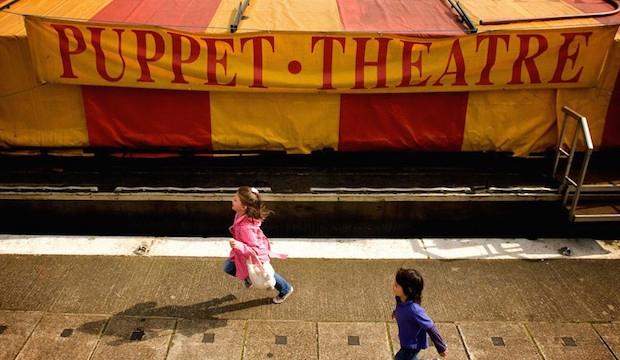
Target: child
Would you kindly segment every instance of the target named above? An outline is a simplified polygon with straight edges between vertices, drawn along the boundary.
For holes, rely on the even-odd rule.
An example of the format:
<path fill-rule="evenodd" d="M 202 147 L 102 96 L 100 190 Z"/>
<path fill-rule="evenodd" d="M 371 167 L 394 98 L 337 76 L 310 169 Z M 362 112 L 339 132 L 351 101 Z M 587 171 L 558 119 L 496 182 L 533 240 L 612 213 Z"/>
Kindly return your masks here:
<path fill-rule="evenodd" d="M 447 348 L 442 338 L 433 322 L 421 306 L 421 302 L 423 287 L 423 279 L 420 273 L 414 269 L 409 269 L 401 268 L 396 273 L 395 280 L 392 285 L 393 292 L 396 297 L 396 307 L 393 313 L 393 318 L 395 317 L 397 322 L 399 333 L 399 337 L 401 348 L 395 356 L 395 360 L 417 360 L 417 354 L 423 349 L 427 348 L 427 334 L 429 335 L 435 346 L 440 356 L 445 357 Z"/>
<path fill-rule="evenodd" d="M 272 252 L 269 241 L 260 228 L 262 221 L 271 213 L 261 201 L 259 191 L 255 188 L 244 186 L 239 188 L 232 200 L 232 210 L 236 212 L 233 224 L 229 229 L 234 237 L 229 242 L 231 249 L 230 254 L 224 265 L 225 272 L 243 281 L 246 288 L 252 287 L 248 272 L 246 261 L 253 249 L 261 263 L 269 261 L 271 257 L 286 258 L 286 255 Z M 274 303 L 279 304 L 285 301 L 293 292 L 293 287 L 279 274 L 275 272 L 275 287 L 278 293 L 273 299 Z"/>

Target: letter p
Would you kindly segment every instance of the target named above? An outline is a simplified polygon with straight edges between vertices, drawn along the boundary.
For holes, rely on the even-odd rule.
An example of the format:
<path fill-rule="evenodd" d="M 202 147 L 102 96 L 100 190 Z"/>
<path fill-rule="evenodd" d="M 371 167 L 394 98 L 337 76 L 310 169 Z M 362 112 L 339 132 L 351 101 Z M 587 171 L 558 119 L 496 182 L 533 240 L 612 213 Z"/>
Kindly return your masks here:
<path fill-rule="evenodd" d="M 62 78 L 78 78 L 73 72 L 71 61 L 71 56 L 84 52 L 86 48 L 86 44 L 82 33 L 79 28 L 70 25 L 52 24 L 50 25 L 57 31 L 59 39 L 59 47 L 63 68 Z M 69 45 L 70 41 L 68 36 L 66 30 L 70 30 L 73 34 L 73 38 L 77 44 L 74 50 L 69 49 Z"/>

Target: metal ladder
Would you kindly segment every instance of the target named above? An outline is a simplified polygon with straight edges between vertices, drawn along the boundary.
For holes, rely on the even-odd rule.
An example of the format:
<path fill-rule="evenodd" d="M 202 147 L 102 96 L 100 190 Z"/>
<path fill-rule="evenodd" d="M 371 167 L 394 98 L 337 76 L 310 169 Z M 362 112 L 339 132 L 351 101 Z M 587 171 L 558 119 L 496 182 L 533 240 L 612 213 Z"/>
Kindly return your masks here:
<path fill-rule="evenodd" d="M 604 191 L 619 191 L 618 187 L 610 186 L 584 185 L 590 159 L 594 148 L 587 120 L 586 118 L 565 105 L 562 109 L 564 119 L 556 147 L 555 157 L 552 176 L 560 181 L 559 193 L 562 194 L 562 203 L 568 211 L 570 222 L 616 221 L 620 221 L 620 206 L 615 205 L 607 199 L 601 202 L 584 206 L 578 204 L 583 193 L 596 194 L 602 199 Z M 576 179 L 570 177 L 577 147 L 578 135 L 581 135 L 585 149 L 578 174 Z M 564 140 L 568 126 L 573 120 L 575 125 L 569 149 L 564 149 Z M 558 174 L 560 166 L 560 159 L 568 159 L 562 176 L 558 179 Z"/>

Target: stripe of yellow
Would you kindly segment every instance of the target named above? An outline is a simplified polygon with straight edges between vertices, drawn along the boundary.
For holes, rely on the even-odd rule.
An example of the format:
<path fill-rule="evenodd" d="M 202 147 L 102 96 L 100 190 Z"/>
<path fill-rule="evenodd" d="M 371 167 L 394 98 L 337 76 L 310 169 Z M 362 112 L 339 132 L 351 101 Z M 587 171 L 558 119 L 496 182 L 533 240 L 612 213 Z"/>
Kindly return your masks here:
<path fill-rule="evenodd" d="M 58 0 L 54 1 L 19 1 L 10 7 L 8 11 L 21 14 L 32 14 L 44 16 L 70 18 L 84 20 L 88 20 L 94 16 L 97 12 L 105 7 L 111 0 Z M 15 36 L 25 36 L 25 30 L 22 17 L 8 13 L 0 13 L 0 36 L 8 35 Z"/>
<path fill-rule="evenodd" d="M 245 19 L 240 22 L 238 32 L 251 32 L 259 30 L 320 31 L 339 31 L 343 29 L 340 19 L 338 7 L 336 0 L 314 0 L 310 2 L 301 0 L 281 1 L 259 1 L 252 1 L 244 13 Z M 217 10 L 209 26 L 208 32 L 227 32 L 234 14 L 239 4 L 240 0 L 221 0 Z"/>
<path fill-rule="evenodd" d="M 213 149 L 218 150 L 285 150 L 290 153 L 306 153 L 325 148 L 337 149 L 338 141 L 340 105 L 340 95 L 306 94 L 242 93 L 210 92 L 210 100 Z M 240 23 L 240 31 L 251 31 L 250 29 L 302 30 L 317 31 L 338 30 L 342 29 L 336 0 L 323 0 L 309 1 L 295 0 L 282 2 L 281 1 L 251 1 L 245 14 L 248 18 Z M 233 11 L 240 1 L 222 0 L 208 31 L 227 31 Z"/>
<path fill-rule="evenodd" d="M 470 92 L 469 96 L 463 144 L 463 151 L 510 151 L 520 156 L 533 152 L 542 151 L 555 145 L 557 137 L 556 114 L 556 103 L 561 108 L 560 101 L 556 99 L 557 90 L 525 90 L 521 91 Z M 462 0 L 460 2 L 474 22 L 478 23 L 480 19 L 489 20 L 503 18 L 535 17 L 580 14 L 582 11 L 562 1 L 514 0 Z M 522 29 L 550 28 L 562 26 L 567 27 L 581 25 L 600 25 L 595 19 L 584 18 L 571 20 L 517 23 L 502 25 L 479 26 L 479 31 Z M 583 95 L 594 90 L 575 90 Z M 573 90 L 560 90 L 565 94 L 573 92 Z M 597 108 L 602 112 L 602 107 Z"/>
<path fill-rule="evenodd" d="M 33 68 L 22 17 L 16 15 L 0 13 L 0 76 L 3 80 L 0 84 L 0 146 L 81 147 L 89 145 L 80 87 L 48 84 L 40 85 L 35 76 L 36 72 Z M 13 12 L 84 19 L 89 19 L 101 9 L 108 4 L 109 0 L 61 0 L 57 1 L 19 1 L 9 9 Z"/>
<path fill-rule="evenodd" d="M 531 152 L 542 151 L 554 145 L 556 137 L 555 90 L 515 90 L 507 91 L 471 92 L 469 95 L 462 151 L 504 151 L 513 152 L 518 156 L 524 156 Z"/>
<path fill-rule="evenodd" d="M 559 89 L 557 93 L 557 103 L 558 133 L 559 133 L 564 116 L 561 111 L 561 108 L 566 105 L 587 118 L 593 142 L 595 147 L 600 146 L 603 136 L 607 112 L 615 85 L 616 79 L 620 70 L 620 33 L 618 33 L 611 50 L 597 87 L 589 89 Z"/>
<path fill-rule="evenodd" d="M 227 33 L 232 19 L 235 12 L 240 2 L 239 0 L 220 0 L 220 3 L 212 19 L 209 24 L 209 28 L 205 31 L 212 32 Z"/>
<path fill-rule="evenodd" d="M 569 4 L 562 1 L 534 0 L 461 0 L 460 3 L 474 23 L 479 24 L 479 20 L 493 20 L 507 18 L 524 18 L 580 14 L 584 12 Z M 504 25 L 477 25 L 480 32 L 495 30 L 527 29 L 565 27 L 581 25 L 599 25 L 600 23 L 591 18 L 585 18 L 581 19 L 577 19 L 537 22 L 512 23 Z"/>
<path fill-rule="evenodd" d="M 314 150 L 337 147 L 338 136 L 340 96 L 330 95 L 320 95 L 257 93 L 246 93 L 240 94 L 211 92 L 211 100 L 212 142 L 214 150 L 284 150 L 290 153 L 308 153 Z"/>
<path fill-rule="evenodd" d="M 472 92 L 469 95 L 463 145 L 463 151 L 511 151 L 520 157 L 531 152 L 542 151 L 556 144 L 556 90 L 524 90 L 522 91 L 506 91 Z M 504 0 L 500 2 L 493 0 L 461 0 L 461 4 L 476 24 L 481 20 L 490 20 L 504 18 L 517 18 L 568 15 L 582 13 L 582 11 L 562 1 L 542 1 Z M 562 26 L 567 27 L 579 25 L 599 25 L 595 19 L 579 19 L 555 21 L 517 23 L 502 25 L 479 26 L 479 31 L 546 28 Z"/>

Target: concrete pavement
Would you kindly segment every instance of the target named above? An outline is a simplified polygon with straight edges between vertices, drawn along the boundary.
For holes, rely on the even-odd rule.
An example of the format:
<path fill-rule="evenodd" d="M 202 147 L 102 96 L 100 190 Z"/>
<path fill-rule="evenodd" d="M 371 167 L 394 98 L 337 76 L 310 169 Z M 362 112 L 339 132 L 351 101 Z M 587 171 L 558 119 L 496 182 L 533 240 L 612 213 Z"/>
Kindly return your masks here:
<path fill-rule="evenodd" d="M 282 305 L 269 304 L 274 292 L 245 289 L 221 271 L 222 258 L 125 256 L 0 255 L 0 359 L 51 359 L 55 358 L 92 359 L 126 358 L 131 359 L 272 359 L 388 359 L 398 346 L 394 323 L 389 318 L 394 303 L 389 289 L 394 271 L 401 266 L 414 266 L 424 274 L 427 286 L 422 303 L 439 326 L 450 346 L 450 359 L 617 359 L 620 351 L 620 261 L 600 259 L 512 260 L 439 260 L 419 259 L 399 260 L 293 259 L 274 261 L 275 268 L 293 283 L 296 293 Z M 432 348 L 423 353 L 425 360 L 437 355 Z"/>

